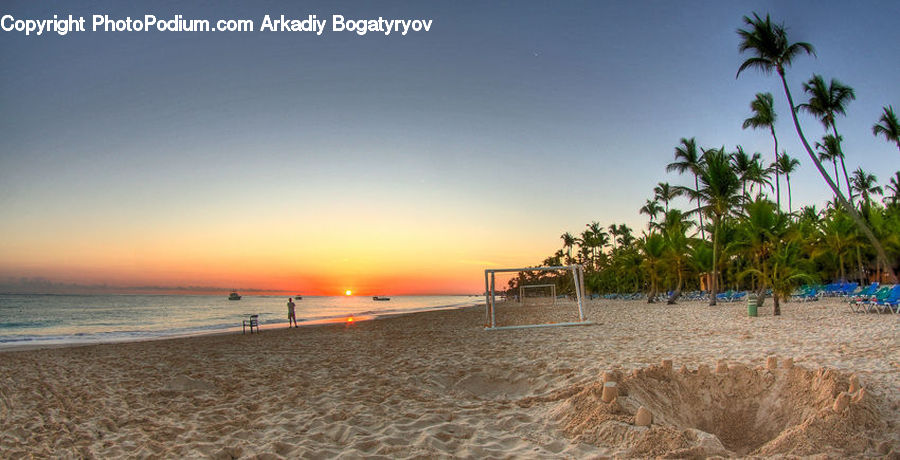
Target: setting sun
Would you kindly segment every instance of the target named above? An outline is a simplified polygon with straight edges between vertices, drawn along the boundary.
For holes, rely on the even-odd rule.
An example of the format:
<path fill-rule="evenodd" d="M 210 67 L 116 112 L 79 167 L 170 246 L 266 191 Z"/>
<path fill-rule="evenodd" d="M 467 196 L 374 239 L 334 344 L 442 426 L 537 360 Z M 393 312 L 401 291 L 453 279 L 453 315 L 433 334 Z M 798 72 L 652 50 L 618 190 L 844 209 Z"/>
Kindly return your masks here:
<path fill-rule="evenodd" d="M 350 290 L 346 290 L 345 293 L 346 296 L 348 296 L 352 295 L 352 291 Z"/>

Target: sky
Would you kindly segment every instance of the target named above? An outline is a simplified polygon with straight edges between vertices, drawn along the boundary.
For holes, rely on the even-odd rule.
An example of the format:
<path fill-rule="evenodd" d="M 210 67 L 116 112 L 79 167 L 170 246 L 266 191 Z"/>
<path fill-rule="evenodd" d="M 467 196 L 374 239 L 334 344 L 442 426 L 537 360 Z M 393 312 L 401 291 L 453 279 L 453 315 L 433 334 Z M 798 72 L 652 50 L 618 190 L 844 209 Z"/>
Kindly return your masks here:
<path fill-rule="evenodd" d="M 859 167 L 875 174 L 883 185 L 900 166 L 897 148 L 870 133 L 884 105 L 900 108 L 899 2 L 681 2 L 659 1 L 521 2 L 196 2 L 71 2 L 4 1 L 0 14 L 26 20 L 62 16 L 112 15 L 254 20 L 258 28 L 263 16 L 373 18 L 432 19 L 431 31 L 405 35 L 325 31 L 320 37 L 308 32 L 84 32 L 36 36 L 0 31 L 0 289 L 36 282 L 118 286 L 202 286 L 313 294 L 433 294 L 482 292 L 483 269 L 535 265 L 560 248 L 562 232 L 580 233 L 588 222 L 625 223 L 640 233 L 648 219 L 638 211 L 659 181 L 688 185 L 690 178 L 664 172 L 681 137 L 695 137 L 701 147 L 743 147 L 773 160 L 770 133 L 740 128 L 756 92 L 773 92 L 780 145 L 802 165 L 792 179 L 794 205 L 822 205 L 831 197 L 795 135 L 779 79 L 750 71 L 734 78 L 741 61 L 736 32 L 743 16 L 757 11 L 787 25 L 790 40 L 812 42 L 818 56 L 800 56 L 786 74 L 796 100 L 803 100 L 802 83 L 816 73 L 854 87 L 857 97 L 838 121 L 849 171 Z M 825 132 L 815 119 L 800 116 L 807 137 L 816 140 Z M 690 207 L 680 198 L 673 206 Z"/>

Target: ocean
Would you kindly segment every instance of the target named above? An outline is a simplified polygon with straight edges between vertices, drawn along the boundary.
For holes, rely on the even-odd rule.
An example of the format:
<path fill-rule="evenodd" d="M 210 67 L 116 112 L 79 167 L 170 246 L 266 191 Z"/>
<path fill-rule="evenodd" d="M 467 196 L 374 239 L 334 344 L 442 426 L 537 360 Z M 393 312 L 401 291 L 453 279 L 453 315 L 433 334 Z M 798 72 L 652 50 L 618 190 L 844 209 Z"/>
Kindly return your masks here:
<path fill-rule="evenodd" d="M 129 341 L 241 330 L 241 321 L 251 314 L 258 314 L 262 329 L 287 326 L 287 296 L 243 296 L 242 300 L 230 301 L 223 295 L 36 295 L 4 294 L 0 296 L 0 348 L 9 348 L 23 345 L 71 344 Z M 353 296 L 337 296 L 333 297 L 305 296 L 300 300 L 295 300 L 297 320 L 300 325 L 342 321 L 351 316 L 358 320 L 370 319 L 375 317 L 429 310 L 459 308 L 483 303 L 483 298 L 474 296 L 392 296 L 390 301 L 374 301 L 371 297 Z"/>

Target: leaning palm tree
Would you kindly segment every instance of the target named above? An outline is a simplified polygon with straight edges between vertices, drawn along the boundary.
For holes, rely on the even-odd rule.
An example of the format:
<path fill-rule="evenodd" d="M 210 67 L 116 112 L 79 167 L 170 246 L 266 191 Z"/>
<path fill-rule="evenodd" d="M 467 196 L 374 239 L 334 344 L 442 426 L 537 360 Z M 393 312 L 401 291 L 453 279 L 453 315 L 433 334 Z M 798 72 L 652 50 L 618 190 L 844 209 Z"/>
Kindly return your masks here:
<path fill-rule="evenodd" d="M 873 174 L 866 172 L 860 167 L 856 169 L 850 179 L 851 183 L 851 188 L 860 199 L 860 205 L 865 208 L 871 205 L 871 195 L 876 194 L 881 195 L 884 193 L 883 188 L 877 185 L 877 177 Z"/>
<path fill-rule="evenodd" d="M 792 197 L 790 181 L 790 175 L 798 169 L 800 164 L 798 160 L 790 157 L 783 150 L 776 163 L 772 166 L 775 170 L 785 175 L 788 192 L 788 203 L 789 213 L 792 213 Z"/>
<path fill-rule="evenodd" d="M 710 306 L 716 305 L 716 296 L 718 292 L 718 277 L 719 237 L 721 225 L 724 218 L 731 214 L 733 208 L 741 204 L 744 198 L 741 192 L 741 182 L 732 168 L 729 155 L 723 149 L 710 149 L 705 152 L 705 160 L 699 175 L 700 189 L 696 192 L 690 189 L 682 189 L 692 198 L 699 198 L 701 202 L 706 203 L 701 208 L 701 212 L 705 212 L 712 221 L 713 233 L 712 270 L 710 284 Z"/>
<path fill-rule="evenodd" d="M 819 154 L 818 156 L 821 162 L 832 161 L 834 168 L 834 179 L 837 186 L 839 187 L 840 183 L 837 166 L 838 159 L 843 160 L 843 155 L 840 148 L 840 143 L 843 139 L 839 137 L 835 138 L 832 134 L 827 134 L 823 137 L 821 142 L 816 142 L 815 146 Z M 852 204 L 852 196 L 850 196 L 851 202 Z"/>
<path fill-rule="evenodd" d="M 680 175 L 689 170 L 694 176 L 695 180 L 695 192 L 699 190 L 699 185 L 697 177 L 703 158 L 697 148 L 695 138 L 687 139 L 683 137 L 680 141 L 680 145 L 675 148 L 675 161 L 666 166 L 666 172 L 677 171 Z M 705 240 L 705 234 L 702 215 L 699 211 L 701 205 L 698 197 L 697 205 L 697 209 L 700 225 L 701 237 Z"/>
<path fill-rule="evenodd" d="M 746 16 L 742 19 L 749 26 L 747 30 L 741 29 L 737 31 L 742 40 L 739 46 L 739 52 L 751 52 L 753 56 L 745 60 L 739 68 L 736 77 L 744 70 L 754 68 L 770 75 L 774 69 L 781 79 L 796 131 L 805 149 L 816 167 L 841 204 L 874 247 L 879 258 L 886 268 L 893 281 L 897 280 L 883 247 L 871 230 L 829 177 L 804 135 L 797 116 L 794 102 L 785 78 L 785 67 L 790 65 L 794 58 L 803 53 L 815 55 L 813 46 L 805 42 L 789 43 L 783 24 L 773 24 L 768 14 L 764 20 L 755 12 L 752 18 Z"/>
<path fill-rule="evenodd" d="M 774 129 L 774 125 L 777 117 L 774 107 L 773 97 L 771 93 L 757 93 L 755 99 L 749 104 L 754 115 L 744 120 L 742 127 L 744 129 L 751 127 L 755 129 L 764 128 L 768 128 L 773 138 L 774 143 L 775 163 L 779 162 L 778 147 L 778 140 Z M 776 204 L 780 210 L 780 187 L 779 172 L 776 168 Z"/>
<path fill-rule="evenodd" d="M 876 123 L 872 128 L 873 134 L 876 138 L 879 134 L 883 135 L 888 142 L 893 142 L 897 144 L 898 150 L 900 150 L 900 123 L 893 111 L 892 106 L 883 107 L 883 113 L 879 121 L 880 124 Z"/>
<path fill-rule="evenodd" d="M 844 156 L 840 147 L 841 137 L 837 134 L 835 119 L 837 114 L 846 115 L 846 106 L 850 101 L 855 99 L 855 93 L 852 88 L 843 84 L 836 79 L 832 79 L 830 83 L 826 83 L 820 75 L 814 75 L 803 87 L 805 92 L 810 96 L 809 102 L 801 104 L 797 107 L 817 117 L 821 121 L 826 130 L 832 129 L 833 135 L 837 142 L 838 157 L 841 161 L 845 182 L 848 186 L 848 194 L 853 195 L 850 190 L 849 179 L 844 161 Z"/>

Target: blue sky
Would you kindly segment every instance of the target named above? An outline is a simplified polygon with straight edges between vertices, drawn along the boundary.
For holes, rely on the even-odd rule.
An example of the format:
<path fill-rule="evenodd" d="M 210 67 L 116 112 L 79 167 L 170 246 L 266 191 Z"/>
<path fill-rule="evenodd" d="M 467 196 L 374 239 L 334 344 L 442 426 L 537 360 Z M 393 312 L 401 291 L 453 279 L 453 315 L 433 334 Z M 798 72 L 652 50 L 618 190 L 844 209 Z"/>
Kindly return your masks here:
<path fill-rule="evenodd" d="M 884 104 L 900 109 L 900 35 L 898 2 L 649 2 L 229 2 L 124 4 L 120 2 L 5 2 L 0 12 L 28 19 L 68 14 L 144 15 L 262 20 L 263 15 L 425 18 L 434 20 L 432 31 L 403 37 L 327 32 L 319 37 L 306 33 L 80 33 L 34 37 L 1 31 L 0 124 L 0 275 L 67 277 L 76 269 L 96 272 L 94 282 L 126 259 L 136 281 L 144 264 L 134 246 L 223 244 L 267 248 L 255 228 L 290 226 L 300 237 L 285 242 L 315 246 L 322 235 L 338 233 L 373 246 L 399 244 L 367 233 L 373 227 L 387 233 L 409 229 L 409 240 L 434 240 L 446 257 L 510 265 L 537 263 L 558 248 L 562 231 L 580 232 L 590 220 L 642 228 L 647 220 L 637 212 L 657 182 L 688 183 L 664 170 L 680 137 L 694 137 L 704 147 L 741 145 L 772 160 L 771 138 L 767 132 L 740 129 L 755 93 L 772 91 L 780 118 L 776 128 L 782 146 L 803 164 L 793 181 L 795 204 L 822 204 L 830 197 L 795 135 L 778 78 L 751 72 L 734 79 L 742 57 L 737 50 L 741 17 L 756 11 L 786 24 L 792 40 L 812 42 L 819 56 L 799 58 L 787 75 L 796 100 L 803 100 L 801 84 L 815 72 L 853 86 L 857 98 L 838 122 L 850 171 L 861 165 L 884 183 L 900 166 L 897 148 L 870 134 Z M 73 261 L 109 243 L 116 249 L 108 258 L 80 264 Z M 152 264 L 160 283 L 196 276 Z M 823 134 L 821 124 L 805 116 L 801 119 L 810 140 Z M 310 253 L 300 263 L 311 266 L 329 263 Z M 257 224 L 235 230 L 234 219 Z M 361 244 L 328 240 L 325 247 Z M 227 283 L 225 277 L 198 281 Z"/>

